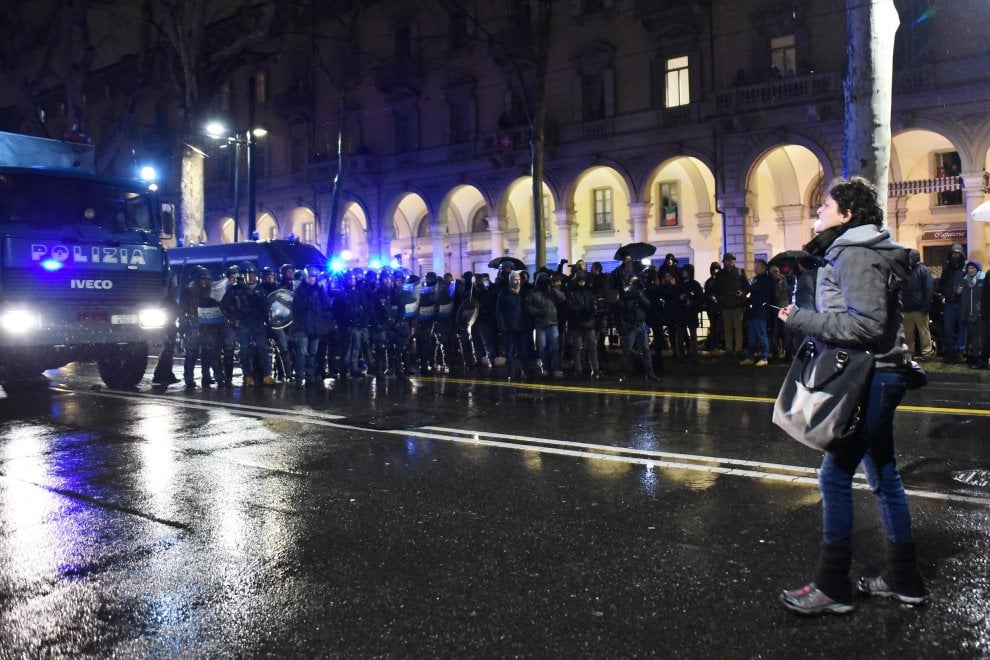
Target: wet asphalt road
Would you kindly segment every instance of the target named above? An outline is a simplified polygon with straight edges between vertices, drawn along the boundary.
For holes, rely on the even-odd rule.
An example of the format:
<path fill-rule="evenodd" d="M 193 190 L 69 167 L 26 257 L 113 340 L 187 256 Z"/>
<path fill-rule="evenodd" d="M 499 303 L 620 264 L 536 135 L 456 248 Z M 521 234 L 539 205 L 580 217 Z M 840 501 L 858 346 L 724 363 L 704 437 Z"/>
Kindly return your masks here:
<path fill-rule="evenodd" d="M 328 391 L 263 390 L 203 391 L 103 389 L 91 365 L 50 372 L 48 386 L 0 400 L 0 657 L 214 657 L 253 656 L 358 657 L 987 657 L 990 653 L 990 485 L 990 392 L 985 381 L 938 382 L 910 395 L 897 421 L 900 462 L 911 496 L 920 560 L 933 600 L 923 609 L 865 600 L 852 616 L 803 619 L 786 612 L 776 599 L 780 588 L 802 585 L 811 574 L 820 532 L 815 453 L 785 438 L 768 420 L 782 371 L 707 362 L 700 367 L 671 368 L 661 384 L 566 381 L 513 385 L 487 375 L 331 383 Z M 857 494 L 854 574 L 879 569 L 883 532 L 869 490 Z"/>

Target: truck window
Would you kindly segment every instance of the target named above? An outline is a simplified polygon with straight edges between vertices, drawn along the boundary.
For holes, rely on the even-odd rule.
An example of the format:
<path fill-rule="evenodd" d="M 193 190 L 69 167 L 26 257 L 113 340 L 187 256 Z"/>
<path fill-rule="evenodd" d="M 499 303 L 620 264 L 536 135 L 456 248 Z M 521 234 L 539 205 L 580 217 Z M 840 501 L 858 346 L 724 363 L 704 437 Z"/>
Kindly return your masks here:
<path fill-rule="evenodd" d="M 110 182 L 30 173 L 0 172 L 0 226 L 24 223 L 34 226 L 51 227 L 80 224 L 87 224 L 114 231 L 138 230 L 156 231 L 149 196 Z"/>

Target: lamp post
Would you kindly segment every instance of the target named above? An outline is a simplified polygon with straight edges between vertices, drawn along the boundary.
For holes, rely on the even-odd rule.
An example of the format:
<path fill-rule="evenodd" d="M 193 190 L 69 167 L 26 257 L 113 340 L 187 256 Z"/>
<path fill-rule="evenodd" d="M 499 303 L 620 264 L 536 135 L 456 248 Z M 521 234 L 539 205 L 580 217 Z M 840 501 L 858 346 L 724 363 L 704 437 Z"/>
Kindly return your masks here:
<path fill-rule="evenodd" d="M 238 242 L 239 234 L 240 177 L 240 158 L 242 145 L 246 147 L 246 161 L 248 180 L 248 219 L 247 236 L 251 239 L 256 231 L 255 204 L 255 184 L 256 180 L 253 153 L 257 139 L 266 135 L 267 131 L 262 128 L 255 128 L 231 135 L 227 135 L 227 127 L 219 121 L 212 121 L 206 127 L 207 136 L 217 140 L 223 140 L 234 145 L 234 178 L 233 203 L 232 214 L 234 225 L 234 242 Z"/>

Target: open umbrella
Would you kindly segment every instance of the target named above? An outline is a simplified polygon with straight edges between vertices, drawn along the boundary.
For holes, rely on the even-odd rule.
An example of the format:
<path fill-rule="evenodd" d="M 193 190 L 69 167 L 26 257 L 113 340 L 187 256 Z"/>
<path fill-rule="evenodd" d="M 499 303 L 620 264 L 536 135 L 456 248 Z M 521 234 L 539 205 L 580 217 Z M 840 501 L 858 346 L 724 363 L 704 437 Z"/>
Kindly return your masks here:
<path fill-rule="evenodd" d="M 501 256 L 493 259 L 488 263 L 488 267 L 496 269 L 500 268 L 504 263 L 508 262 L 512 264 L 513 270 L 527 270 L 526 264 L 521 260 L 517 258 L 509 256 Z"/>
<path fill-rule="evenodd" d="M 637 242 L 621 246 L 616 252 L 613 258 L 617 260 L 621 260 L 628 254 L 635 261 L 650 257 L 656 253 L 656 247 L 650 244 L 642 242 Z"/>
<path fill-rule="evenodd" d="M 783 271 L 794 269 L 799 261 L 803 258 L 808 256 L 807 252 L 800 250 L 788 250 L 777 254 L 768 261 L 768 266 L 776 266 Z"/>
<path fill-rule="evenodd" d="M 990 200 L 989 200 L 982 203 L 974 209 L 971 215 L 974 221 L 985 222 L 990 222 Z"/>

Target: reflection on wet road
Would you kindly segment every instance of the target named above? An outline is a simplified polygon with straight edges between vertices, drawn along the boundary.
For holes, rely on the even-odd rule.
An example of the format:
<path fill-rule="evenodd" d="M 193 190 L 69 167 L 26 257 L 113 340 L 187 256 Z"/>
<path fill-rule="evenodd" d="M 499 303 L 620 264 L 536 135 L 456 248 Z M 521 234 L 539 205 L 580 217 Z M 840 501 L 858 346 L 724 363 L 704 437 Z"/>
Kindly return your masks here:
<path fill-rule="evenodd" d="M 980 478 L 990 463 L 990 404 L 985 396 L 953 397 L 951 387 L 909 400 L 898 421 L 901 464 L 911 496 L 923 568 L 933 596 L 930 607 L 912 610 L 881 602 L 865 602 L 851 619 L 802 621 L 777 606 L 776 591 L 806 578 L 813 565 L 818 535 L 817 455 L 777 434 L 768 420 L 775 383 L 705 383 L 693 388 L 590 387 L 567 383 L 514 385 L 487 379 L 422 378 L 410 383 L 337 382 L 326 392 L 240 389 L 231 392 L 113 391 L 93 386 L 96 377 L 58 374 L 57 385 L 0 410 L 0 656 L 257 656 L 643 656 L 679 657 L 805 655 L 981 657 L 989 653 L 990 494 Z M 883 555 L 880 524 L 864 479 L 856 480 L 856 571 L 874 571 Z"/>

